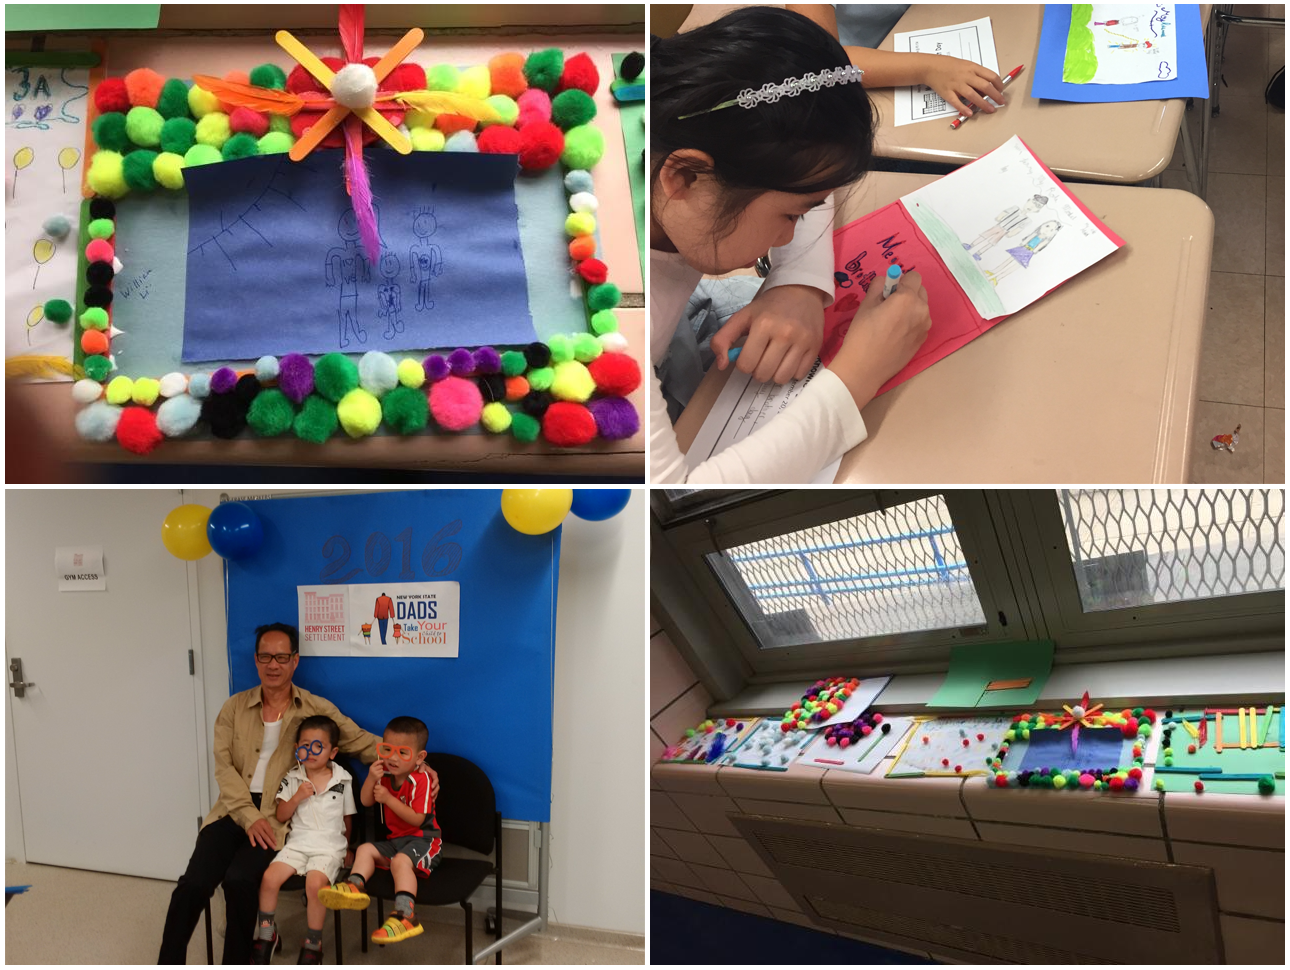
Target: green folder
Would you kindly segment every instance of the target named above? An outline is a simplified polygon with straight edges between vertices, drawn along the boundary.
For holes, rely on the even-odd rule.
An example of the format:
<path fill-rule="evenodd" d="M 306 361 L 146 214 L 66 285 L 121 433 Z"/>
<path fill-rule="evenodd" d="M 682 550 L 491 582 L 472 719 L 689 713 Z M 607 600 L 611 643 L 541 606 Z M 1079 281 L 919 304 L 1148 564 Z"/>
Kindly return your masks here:
<path fill-rule="evenodd" d="M 5 32 L 93 31 L 117 29 L 153 29 L 159 25 L 160 4 L 105 3 L 101 4 L 5 4 Z"/>
<path fill-rule="evenodd" d="M 1050 674 L 1055 643 L 1050 640 L 983 644 L 963 644 L 952 646 L 950 667 L 940 688 L 926 706 L 932 708 L 1010 707 L 1019 709 L 1032 704 L 1037 700 Z M 1029 678 L 1028 686 L 998 690 L 986 690 L 989 684 L 997 681 L 1020 680 Z"/>

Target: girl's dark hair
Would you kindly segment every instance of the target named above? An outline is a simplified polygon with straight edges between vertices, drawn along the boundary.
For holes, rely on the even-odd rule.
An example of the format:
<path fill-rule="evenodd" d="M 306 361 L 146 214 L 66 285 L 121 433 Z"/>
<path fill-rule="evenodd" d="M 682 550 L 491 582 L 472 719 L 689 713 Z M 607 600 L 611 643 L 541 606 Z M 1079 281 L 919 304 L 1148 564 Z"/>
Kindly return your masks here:
<path fill-rule="evenodd" d="M 834 189 L 858 180 L 869 168 L 873 147 L 874 110 L 861 84 L 852 81 L 745 109 L 738 105 L 711 112 L 706 110 L 738 96 L 740 91 L 849 65 L 850 61 L 839 41 L 803 15 L 777 8 L 756 6 L 733 11 L 715 22 L 665 40 L 652 39 L 650 58 L 651 155 L 654 181 L 669 155 L 684 148 L 702 151 L 714 159 L 710 170 L 697 173 L 714 176 L 726 196 L 717 217 L 718 229 L 726 229 L 753 199 L 768 190 L 807 194 Z"/>

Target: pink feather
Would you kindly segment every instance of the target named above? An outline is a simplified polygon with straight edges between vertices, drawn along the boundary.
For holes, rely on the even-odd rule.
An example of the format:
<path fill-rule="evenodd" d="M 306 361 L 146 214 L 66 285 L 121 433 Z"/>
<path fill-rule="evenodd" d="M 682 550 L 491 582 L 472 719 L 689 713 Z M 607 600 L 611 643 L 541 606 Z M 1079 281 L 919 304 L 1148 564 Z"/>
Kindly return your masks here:
<path fill-rule="evenodd" d="M 363 57 L 364 33 L 364 4 L 340 4 L 338 30 L 347 62 L 354 63 L 362 62 Z"/>
<path fill-rule="evenodd" d="M 362 241 L 368 256 L 374 265 L 379 261 L 381 245 L 378 225 L 374 209 L 369 177 L 364 160 L 359 119 L 351 115 L 344 124 L 346 146 L 345 171 L 353 209 Z"/>

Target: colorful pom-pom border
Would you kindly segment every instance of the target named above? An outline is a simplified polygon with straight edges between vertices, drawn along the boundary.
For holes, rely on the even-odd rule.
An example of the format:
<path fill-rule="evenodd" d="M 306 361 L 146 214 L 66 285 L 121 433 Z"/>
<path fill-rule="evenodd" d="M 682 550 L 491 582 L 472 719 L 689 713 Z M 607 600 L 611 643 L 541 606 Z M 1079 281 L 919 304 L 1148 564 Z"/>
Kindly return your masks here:
<path fill-rule="evenodd" d="M 1091 727 L 1113 727 L 1119 729 L 1126 739 L 1134 738 L 1130 765 L 1099 766 L 1082 769 L 1043 768 L 1012 771 L 1004 765 L 1011 743 L 1019 739 L 1028 740 L 1034 731 L 1058 729 L 1064 714 L 1026 713 L 1016 715 L 998 748 L 987 760 L 986 782 L 990 788 L 1026 787 L 1033 788 L 1049 788 L 1061 791 L 1093 791 L 1117 794 L 1135 794 L 1144 789 L 1143 778 L 1147 744 L 1158 716 L 1151 708 L 1134 708 L 1118 712 L 1108 711 L 1089 716 L 1085 719 Z"/>

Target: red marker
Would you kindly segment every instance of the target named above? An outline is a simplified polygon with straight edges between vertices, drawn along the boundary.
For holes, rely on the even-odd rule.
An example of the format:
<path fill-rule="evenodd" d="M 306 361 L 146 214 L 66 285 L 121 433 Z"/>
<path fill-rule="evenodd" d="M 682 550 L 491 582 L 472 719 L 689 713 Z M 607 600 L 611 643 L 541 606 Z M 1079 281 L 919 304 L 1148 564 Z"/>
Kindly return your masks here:
<path fill-rule="evenodd" d="M 1016 77 L 1024 68 L 1024 64 L 1017 67 L 1003 78 L 1001 87 L 1006 88 L 1010 81 Z M 969 116 L 960 114 L 956 120 L 951 125 L 952 130 L 957 130 Z M 976 106 L 970 102 L 965 102 L 967 105 L 975 110 Z M 995 104 L 993 101 L 987 98 L 991 104 Z M 998 104 L 994 106 L 1000 107 Z"/>

